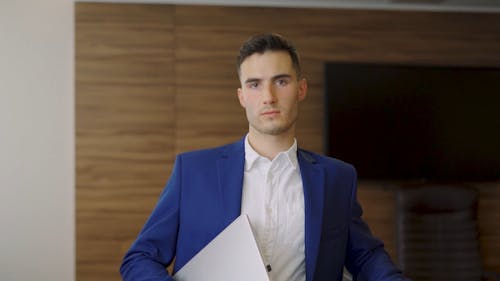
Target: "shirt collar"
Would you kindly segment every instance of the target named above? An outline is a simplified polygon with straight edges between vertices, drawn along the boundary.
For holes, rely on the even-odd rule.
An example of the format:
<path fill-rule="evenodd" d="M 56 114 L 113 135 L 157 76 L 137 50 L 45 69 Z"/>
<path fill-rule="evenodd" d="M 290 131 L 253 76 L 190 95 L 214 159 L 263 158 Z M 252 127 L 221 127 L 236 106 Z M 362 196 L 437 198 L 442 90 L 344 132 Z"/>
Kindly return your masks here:
<path fill-rule="evenodd" d="M 250 144 L 248 140 L 248 134 L 245 138 L 244 147 L 245 145 L 245 170 L 247 171 L 251 169 L 255 163 L 259 158 L 265 158 L 256 152 Z M 283 154 L 292 166 L 293 168 L 297 168 L 298 164 L 297 155 L 297 142 L 294 137 L 294 141 L 292 145 L 288 150 L 280 152 L 273 160 L 275 160 Z"/>

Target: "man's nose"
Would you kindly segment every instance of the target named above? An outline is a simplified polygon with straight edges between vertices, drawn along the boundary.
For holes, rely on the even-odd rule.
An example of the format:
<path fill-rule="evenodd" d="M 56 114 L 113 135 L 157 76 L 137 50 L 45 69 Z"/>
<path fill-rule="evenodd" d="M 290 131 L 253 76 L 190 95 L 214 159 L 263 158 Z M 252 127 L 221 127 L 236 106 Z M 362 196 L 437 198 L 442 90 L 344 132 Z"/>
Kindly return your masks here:
<path fill-rule="evenodd" d="M 266 85 L 263 90 L 262 97 L 263 95 L 263 103 L 266 104 L 273 104 L 277 101 L 276 100 L 275 90 L 272 84 L 268 85 Z"/>

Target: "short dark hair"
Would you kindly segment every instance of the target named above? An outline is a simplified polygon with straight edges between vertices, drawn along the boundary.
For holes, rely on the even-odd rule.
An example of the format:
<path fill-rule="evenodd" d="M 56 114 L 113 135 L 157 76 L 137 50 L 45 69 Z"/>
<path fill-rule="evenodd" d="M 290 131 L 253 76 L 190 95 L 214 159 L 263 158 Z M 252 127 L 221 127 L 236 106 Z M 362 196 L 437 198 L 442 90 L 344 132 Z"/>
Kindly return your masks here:
<path fill-rule="evenodd" d="M 292 63 L 297 75 L 297 79 L 301 77 L 301 69 L 300 60 L 297 52 L 294 46 L 284 37 L 278 34 L 274 33 L 264 33 L 266 34 L 261 34 L 250 37 L 241 47 L 237 59 L 237 69 L 238 75 L 241 75 L 241 65 L 246 58 L 256 53 L 262 54 L 267 51 L 286 51 L 290 56 Z"/>

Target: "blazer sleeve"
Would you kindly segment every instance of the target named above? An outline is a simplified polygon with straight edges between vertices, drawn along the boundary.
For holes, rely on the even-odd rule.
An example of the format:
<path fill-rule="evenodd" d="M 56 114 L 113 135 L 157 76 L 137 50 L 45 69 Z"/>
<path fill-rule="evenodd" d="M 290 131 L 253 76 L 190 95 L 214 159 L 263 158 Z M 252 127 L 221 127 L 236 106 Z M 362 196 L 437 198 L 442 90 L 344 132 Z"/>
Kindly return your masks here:
<path fill-rule="evenodd" d="M 177 236 L 179 225 L 179 209 L 181 193 L 181 157 L 177 156 L 171 176 L 158 201 L 157 205 L 133 244 L 124 257 L 120 270 L 121 275 L 124 281 L 173 281 L 172 277 L 168 273 L 166 268 L 173 260 L 176 252 Z"/>
<path fill-rule="evenodd" d="M 399 269 L 395 266 L 390 257 L 384 248 L 384 244 L 378 239 L 373 236 L 367 224 L 362 219 L 362 209 L 357 199 L 357 185 L 356 180 L 357 176 L 355 170 L 353 170 L 352 190 L 351 201 L 351 218 L 348 230 L 348 239 L 346 255 L 346 267 L 353 276 L 354 280 L 365 281 L 365 280 L 374 281 L 396 281 L 409 280 L 404 277 Z"/>

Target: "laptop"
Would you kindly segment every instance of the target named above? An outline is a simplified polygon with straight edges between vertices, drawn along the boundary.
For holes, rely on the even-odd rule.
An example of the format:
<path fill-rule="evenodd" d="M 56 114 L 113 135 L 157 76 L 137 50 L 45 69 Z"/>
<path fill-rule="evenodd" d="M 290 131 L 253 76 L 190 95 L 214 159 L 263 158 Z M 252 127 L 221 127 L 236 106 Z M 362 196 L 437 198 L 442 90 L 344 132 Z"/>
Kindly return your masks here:
<path fill-rule="evenodd" d="M 175 281 L 232 281 L 236 280 L 241 281 L 271 281 L 265 266 L 260 252 L 251 228 L 247 215 L 241 215 L 227 227 L 177 272 L 173 277 Z"/>

